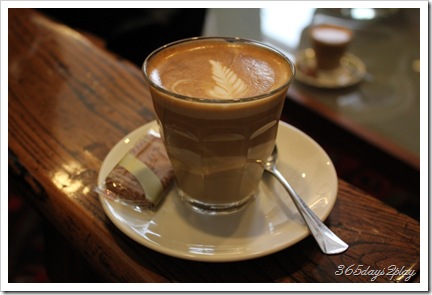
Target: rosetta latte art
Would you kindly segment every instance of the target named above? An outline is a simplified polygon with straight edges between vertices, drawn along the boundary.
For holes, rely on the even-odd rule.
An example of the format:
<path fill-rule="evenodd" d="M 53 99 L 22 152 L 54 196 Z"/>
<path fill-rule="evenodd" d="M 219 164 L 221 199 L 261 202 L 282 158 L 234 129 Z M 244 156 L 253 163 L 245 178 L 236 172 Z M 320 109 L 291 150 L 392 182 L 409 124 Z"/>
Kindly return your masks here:
<path fill-rule="evenodd" d="M 200 81 L 193 79 L 180 79 L 172 84 L 171 88 L 174 92 L 186 95 L 191 95 L 188 90 L 196 88 L 197 83 L 201 83 L 208 98 L 225 99 L 237 99 L 246 97 L 248 88 L 246 83 L 232 70 L 218 61 L 210 60 L 211 70 L 211 79 L 204 81 Z"/>
<path fill-rule="evenodd" d="M 158 52 L 147 64 L 147 76 L 155 85 L 167 91 L 167 95 L 187 101 L 202 102 L 206 100 L 211 103 L 243 102 L 269 96 L 273 91 L 280 90 L 289 81 L 293 74 L 289 64 L 284 57 L 263 47 L 241 42 L 228 43 L 224 40 L 206 40 L 186 42 L 175 45 L 169 50 Z"/>
<path fill-rule="evenodd" d="M 212 67 L 212 77 L 216 85 L 209 91 L 209 95 L 213 97 L 230 99 L 244 97 L 247 90 L 247 86 L 243 80 L 239 78 L 237 74 L 227 67 L 223 65 L 218 61 L 210 60 L 210 63 Z"/>

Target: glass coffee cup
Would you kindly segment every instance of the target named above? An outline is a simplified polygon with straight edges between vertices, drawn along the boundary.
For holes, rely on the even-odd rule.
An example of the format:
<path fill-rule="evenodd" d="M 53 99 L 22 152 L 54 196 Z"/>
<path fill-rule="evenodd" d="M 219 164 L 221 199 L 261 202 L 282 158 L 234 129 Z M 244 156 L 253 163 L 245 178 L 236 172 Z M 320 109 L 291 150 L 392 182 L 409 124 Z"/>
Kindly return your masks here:
<path fill-rule="evenodd" d="M 294 64 L 280 52 L 257 41 L 226 37 L 196 37 L 171 43 L 152 52 L 145 60 L 142 69 L 149 88 L 164 144 L 173 167 L 178 193 L 183 201 L 197 211 L 208 214 L 224 214 L 238 211 L 255 197 L 263 172 L 263 167 L 258 163 L 266 160 L 272 151 L 275 143 L 279 120 L 288 88 L 295 74 Z"/>

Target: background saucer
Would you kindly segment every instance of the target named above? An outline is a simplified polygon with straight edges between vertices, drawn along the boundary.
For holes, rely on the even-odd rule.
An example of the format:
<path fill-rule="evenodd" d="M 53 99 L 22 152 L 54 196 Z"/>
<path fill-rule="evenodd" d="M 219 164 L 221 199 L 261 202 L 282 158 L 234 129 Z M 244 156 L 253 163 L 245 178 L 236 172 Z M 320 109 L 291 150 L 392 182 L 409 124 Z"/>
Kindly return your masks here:
<path fill-rule="evenodd" d="M 315 54 L 314 49 L 309 48 L 297 54 L 296 61 L 296 68 L 297 70 L 295 78 L 300 81 L 308 85 L 320 88 L 327 88 L 327 89 L 348 87 L 356 84 L 362 81 L 366 74 L 366 69 L 365 65 L 361 59 L 352 54 L 348 53 L 345 54 L 341 61 L 341 66 L 334 70 L 322 70 L 316 69 Z"/>

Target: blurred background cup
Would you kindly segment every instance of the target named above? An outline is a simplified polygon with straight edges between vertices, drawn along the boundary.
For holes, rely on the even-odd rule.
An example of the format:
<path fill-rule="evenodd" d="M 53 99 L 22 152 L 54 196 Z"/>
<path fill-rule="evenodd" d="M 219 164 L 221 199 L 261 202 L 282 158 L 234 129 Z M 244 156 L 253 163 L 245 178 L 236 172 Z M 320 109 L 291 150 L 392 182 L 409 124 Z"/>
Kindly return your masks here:
<path fill-rule="evenodd" d="M 353 32 L 348 28 L 330 24 L 318 24 L 320 25 L 315 25 L 310 28 L 310 35 L 312 46 L 315 52 L 317 68 L 323 70 L 332 70 L 338 68 L 340 65 L 340 60 L 344 55 L 352 41 L 353 37 Z"/>

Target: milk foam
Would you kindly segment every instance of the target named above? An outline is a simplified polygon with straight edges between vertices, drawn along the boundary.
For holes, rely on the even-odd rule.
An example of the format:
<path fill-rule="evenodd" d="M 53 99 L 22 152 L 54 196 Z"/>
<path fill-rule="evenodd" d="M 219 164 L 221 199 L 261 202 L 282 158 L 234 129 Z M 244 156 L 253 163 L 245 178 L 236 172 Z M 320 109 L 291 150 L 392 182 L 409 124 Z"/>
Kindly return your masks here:
<path fill-rule="evenodd" d="M 327 43 L 332 43 L 336 44 L 345 43 L 349 41 L 350 39 L 350 34 L 347 32 L 343 30 L 335 28 L 327 27 L 323 28 L 318 28 L 314 30 L 313 31 L 313 36 L 316 40 Z"/>
<path fill-rule="evenodd" d="M 184 44 L 155 56 L 149 63 L 149 76 L 154 83 L 170 91 L 189 97 L 215 99 L 241 99 L 267 93 L 287 82 L 292 74 L 290 69 L 283 57 L 262 48 L 243 44 L 233 44 L 222 41 L 201 41 L 194 44 Z"/>
<path fill-rule="evenodd" d="M 209 61 L 212 66 L 212 78 L 216 85 L 208 91 L 209 96 L 217 98 L 231 99 L 241 97 L 245 97 L 247 90 L 247 86 L 245 82 L 231 69 L 223 65 L 217 61 L 211 60 Z"/>

